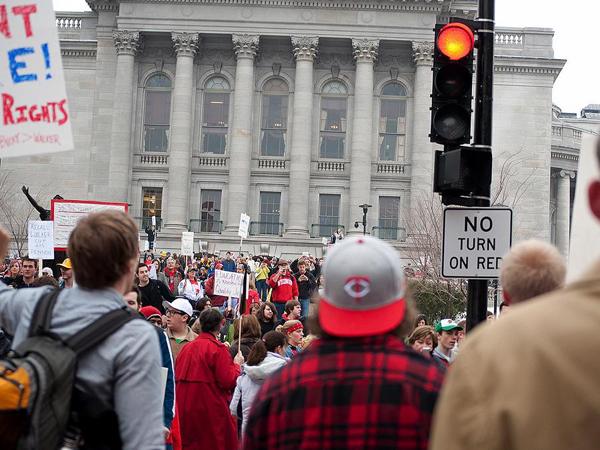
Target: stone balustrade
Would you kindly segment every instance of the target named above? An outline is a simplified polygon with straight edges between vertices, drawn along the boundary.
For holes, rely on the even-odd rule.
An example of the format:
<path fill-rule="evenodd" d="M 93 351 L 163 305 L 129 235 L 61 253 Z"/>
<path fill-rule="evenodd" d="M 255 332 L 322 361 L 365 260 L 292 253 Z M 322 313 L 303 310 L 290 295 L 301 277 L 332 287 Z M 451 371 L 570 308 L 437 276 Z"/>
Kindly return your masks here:
<path fill-rule="evenodd" d="M 259 159 L 258 162 L 258 168 L 267 169 L 286 169 L 286 161 L 281 159 Z"/>
<path fill-rule="evenodd" d="M 226 167 L 227 165 L 227 158 L 223 157 L 200 157 L 199 160 L 199 166 L 220 167 Z"/>
<path fill-rule="evenodd" d="M 326 171 L 343 172 L 345 169 L 345 163 L 343 162 L 335 162 L 319 161 L 318 164 L 317 169 L 320 171 Z"/>
<path fill-rule="evenodd" d="M 168 155 L 164 154 L 156 155 L 158 154 L 140 154 L 140 164 L 145 165 L 168 165 Z"/>

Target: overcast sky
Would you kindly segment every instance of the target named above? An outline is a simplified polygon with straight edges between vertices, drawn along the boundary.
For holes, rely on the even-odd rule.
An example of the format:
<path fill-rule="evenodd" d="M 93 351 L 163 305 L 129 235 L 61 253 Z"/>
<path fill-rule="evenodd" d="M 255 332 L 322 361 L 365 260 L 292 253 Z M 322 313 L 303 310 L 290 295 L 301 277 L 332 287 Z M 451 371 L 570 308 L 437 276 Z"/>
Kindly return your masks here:
<path fill-rule="evenodd" d="M 600 0 L 572 0 L 568 2 L 561 0 L 496 0 L 496 22 L 498 27 L 540 27 L 555 29 L 554 46 L 556 58 L 567 59 L 567 63 L 557 80 L 553 92 L 553 100 L 564 112 L 578 112 L 589 103 L 600 103 L 600 55 L 597 45 L 600 41 L 598 33 L 598 20 L 600 16 Z M 88 10 L 85 0 L 53 0 L 55 11 L 75 11 Z"/>

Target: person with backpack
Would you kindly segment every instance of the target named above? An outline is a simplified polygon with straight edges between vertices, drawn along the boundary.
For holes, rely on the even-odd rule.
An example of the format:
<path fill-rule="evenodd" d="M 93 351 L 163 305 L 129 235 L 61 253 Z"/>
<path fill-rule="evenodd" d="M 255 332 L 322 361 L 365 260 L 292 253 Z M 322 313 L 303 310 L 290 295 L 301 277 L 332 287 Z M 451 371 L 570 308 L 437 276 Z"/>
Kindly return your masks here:
<path fill-rule="evenodd" d="M 87 448 L 114 448 L 156 450 L 164 449 L 162 396 L 147 394 L 162 392 L 161 358 L 157 333 L 152 326 L 127 307 L 123 297 L 131 288 L 138 258 L 138 228 L 132 218 L 123 212 L 108 210 L 82 217 L 69 236 L 68 253 L 77 274 L 77 286 L 61 291 L 45 288 L 12 290 L 0 284 L 0 326 L 13 337 L 14 354 L 0 361 L 0 397 L 3 401 L 3 413 L 0 419 L 0 449 L 33 448 L 55 449 L 68 442 L 70 446 L 81 435 Z M 0 227 L 0 258 L 5 256 L 9 241 L 9 235 Z M 23 411 L 27 411 L 27 420 L 23 421 Z M 29 422 L 27 429 L 18 425 Z"/>

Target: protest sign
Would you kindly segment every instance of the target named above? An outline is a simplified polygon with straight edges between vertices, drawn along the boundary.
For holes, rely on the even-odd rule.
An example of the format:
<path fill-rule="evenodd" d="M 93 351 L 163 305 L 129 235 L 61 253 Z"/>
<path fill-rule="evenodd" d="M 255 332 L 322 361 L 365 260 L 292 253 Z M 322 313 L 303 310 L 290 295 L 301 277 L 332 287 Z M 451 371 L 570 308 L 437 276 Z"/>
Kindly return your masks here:
<path fill-rule="evenodd" d="M 54 259 L 54 247 L 53 238 L 54 234 L 53 229 L 54 223 L 51 221 L 29 221 L 28 226 L 28 257 L 36 259 Z"/>
<path fill-rule="evenodd" d="M 248 235 L 248 230 L 250 221 L 250 217 L 247 215 L 241 212 L 240 221 L 238 232 L 238 236 L 239 236 L 244 239 L 247 239 Z"/>
<path fill-rule="evenodd" d="M 241 297 L 244 279 L 244 274 L 242 273 L 229 272 L 221 270 L 216 270 L 215 272 L 214 295 L 237 298 Z"/>
<path fill-rule="evenodd" d="M 125 212 L 129 211 L 127 203 L 114 203 L 87 201 L 69 200 L 56 200 L 52 199 L 51 204 L 52 219 L 54 222 L 54 244 L 55 250 L 67 250 L 68 237 L 78 221 L 84 217 L 92 213 L 108 209 L 113 209 Z"/>
<path fill-rule="evenodd" d="M 12 0 L 7 2 L 0 0 L 0 100 L 2 104 L 0 111 L 0 158 L 73 150 L 73 142 L 59 42 L 52 2 L 37 0 Z"/>
<path fill-rule="evenodd" d="M 194 232 L 182 232 L 181 243 L 181 254 L 184 255 L 188 255 L 193 256 L 194 252 L 193 248 L 194 246 Z"/>

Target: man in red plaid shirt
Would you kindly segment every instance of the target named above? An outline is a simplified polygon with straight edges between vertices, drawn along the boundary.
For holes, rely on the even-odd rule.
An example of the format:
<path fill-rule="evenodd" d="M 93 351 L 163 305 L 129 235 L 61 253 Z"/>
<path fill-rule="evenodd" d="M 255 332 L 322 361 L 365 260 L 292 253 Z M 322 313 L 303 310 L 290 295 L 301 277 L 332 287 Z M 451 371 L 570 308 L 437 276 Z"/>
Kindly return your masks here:
<path fill-rule="evenodd" d="M 399 336 L 406 323 L 403 319 L 407 310 L 404 298 L 405 284 L 398 254 L 391 246 L 374 237 L 347 238 L 332 249 L 324 265 L 325 288 L 318 312 L 318 321 L 324 336 L 274 376 L 268 378 L 255 398 L 244 439 L 244 449 L 427 449 L 432 414 L 444 376 L 436 364 L 404 345 Z"/>

